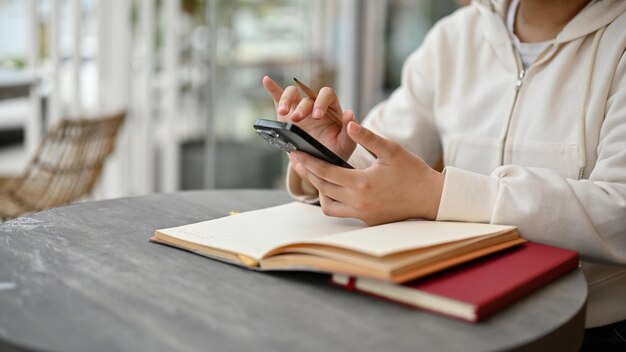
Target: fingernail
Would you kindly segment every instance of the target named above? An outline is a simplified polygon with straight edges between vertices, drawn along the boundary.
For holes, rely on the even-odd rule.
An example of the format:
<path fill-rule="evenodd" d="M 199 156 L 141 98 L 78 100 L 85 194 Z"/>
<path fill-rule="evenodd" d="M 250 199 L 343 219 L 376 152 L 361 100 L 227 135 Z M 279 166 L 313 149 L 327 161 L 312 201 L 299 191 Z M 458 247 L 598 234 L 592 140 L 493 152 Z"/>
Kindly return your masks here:
<path fill-rule="evenodd" d="M 349 129 L 353 129 L 352 130 L 353 133 L 358 135 L 360 131 L 361 127 L 358 123 L 356 123 L 353 121 L 351 121 L 348 126 Z"/>
<path fill-rule="evenodd" d="M 278 111 L 281 115 L 285 115 L 289 110 L 289 108 L 287 104 L 284 103 L 279 105 Z"/>
<path fill-rule="evenodd" d="M 303 176 L 305 171 L 304 167 L 303 165 L 298 163 L 298 164 L 295 165 L 295 171 L 301 176 Z"/>
<path fill-rule="evenodd" d="M 321 118 L 323 113 L 321 108 L 315 108 L 313 112 L 312 117 L 317 119 Z"/>
<path fill-rule="evenodd" d="M 298 111 L 294 111 L 291 116 L 293 118 L 297 118 L 301 117 L 302 114 Z"/>

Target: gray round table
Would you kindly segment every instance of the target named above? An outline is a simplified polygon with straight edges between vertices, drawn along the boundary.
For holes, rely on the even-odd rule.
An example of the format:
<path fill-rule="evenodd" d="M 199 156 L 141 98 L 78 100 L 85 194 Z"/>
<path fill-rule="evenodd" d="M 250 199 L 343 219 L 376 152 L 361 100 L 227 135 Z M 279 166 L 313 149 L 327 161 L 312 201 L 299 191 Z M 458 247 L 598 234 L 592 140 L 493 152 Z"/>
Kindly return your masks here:
<path fill-rule="evenodd" d="M 295 272 L 263 273 L 244 269 L 173 248 L 147 242 L 154 230 L 228 215 L 231 210 L 245 211 L 291 201 L 287 194 L 277 191 L 199 191 L 82 203 L 33 214 L 0 225 L 0 349 L 16 350 L 97 351 L 360 351 L 407 351 L 576 350 L 582 342 L 587 285 L 580 269 L 573 272 L 481 323 L 471 324 L 407 308 L 403 306 L 345 291 L 329 284 L 327 275 Z"/>

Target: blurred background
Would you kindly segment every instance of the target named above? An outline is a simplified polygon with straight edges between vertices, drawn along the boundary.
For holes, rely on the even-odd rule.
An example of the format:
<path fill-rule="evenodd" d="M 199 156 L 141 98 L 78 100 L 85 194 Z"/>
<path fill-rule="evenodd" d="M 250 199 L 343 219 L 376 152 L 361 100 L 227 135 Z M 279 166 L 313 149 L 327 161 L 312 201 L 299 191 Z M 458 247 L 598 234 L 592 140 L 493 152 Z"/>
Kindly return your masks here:
<path fill-rule="evenodd" d="M 191 189 L 216 188 L 282 188 L 287 157 L 257 137 L 251 125 L 256 118 L 275 118 L 273 102 L 261 87 L 262 76 L 268 75 L 281 84 L 291 84 L 291 78 L 296 77 L 316 88 L 335 87 L 344 108 L 353 108 L 360 119 L 376 103 L 386 98 L 399 84 L 402 61 L 420 44 L 430 27 L 439 19 L 454 11 L 460 5 L 451 0 L 67 0 L 0 0 L 0 175 L 19 175 L 27 166 L 48 130 L 62 119 L 93 118 L 123 111 L 127 116 L 116 138 L 114 152 L 107 161 L 90 199 L 98 199 Z"/>

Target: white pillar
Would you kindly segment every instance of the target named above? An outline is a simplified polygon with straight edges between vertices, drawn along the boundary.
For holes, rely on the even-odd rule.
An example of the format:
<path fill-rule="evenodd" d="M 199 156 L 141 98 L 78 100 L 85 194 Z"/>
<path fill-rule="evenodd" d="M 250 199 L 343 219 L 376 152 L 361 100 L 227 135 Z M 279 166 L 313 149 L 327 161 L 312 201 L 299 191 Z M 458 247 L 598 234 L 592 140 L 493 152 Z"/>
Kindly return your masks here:
<path fill-rule="evenodd" d="M 72 78 L 72 95 L 70 104 L 71 108 L 71 115 L 79 117 L 83 114 L 82 104 L 82 89 L 81 85 L 82 69 L 82 41 L 83 37 L 82 30 L 82 17 L 83 13 L 82 9 L 81 0 L 71 0 L 71 7 L 72 29 L 73 45 L 71 58 Z"/>
<path fill-rule="evenodd" d="M 130 40 L 130 10 L 132 3 L 126 0 L 99 0 L 98 5 L 98 76 L 99 114 L 111 114 L 123 110 L 128 111 L 129 104 L 130 66 L 129 44 Z M 107 162 L 105 166 L 100 185 L 96 193 L 96 198 L 112 198 L 128 195 L 130 191 L 130 178 L 132 161 L 130 152 L 132 145 L 131 125 L 132 117 L 128 115 L 118 135 L 116 149 Z"/>
<path fill-rule="evenodd" d="M 361 119 L 359 108 L 359 99 L 360 63 L 361 58 L 359 57 L 360 49 L 360 45 L 359 41 L 362 39 L 359 32 L 361 19 L 360 17 L 363 4 L 358 0 L 343 0 L 340 5 L 339 34 L 340 32 L 337 56 L 338 67 L 337 70 L 337 85 L 336 90 L 344 108 L 351 108 L 355 113 L 357 119 Z"/>
<path fill-rule="evenodd" d="M 136 133 L 133 148 L 133 172 L 131 177 L 133 185 L 133 193 L 140 194 L 147 194 L 155 191 L 154 143 L 153 135 L 154 131 L 153 117 L 155 112 L 154 106 L 155 102 L 154 95 L 154 60 L 155 50 L 154 46 L 156 29 L 155 24 L 155 0 L 141 0 L 139 7 L 138 41 L 136 46 L 139 50 L 139 59 L 141 63 L 138 74 L 137 82 L 134 86 L 137 93 L 137 105 L 134 111 L 133 129 Z"/>
<path fill-rule="evenodd" d="M 208 33 L 207 37 L 208 43 L 207 47 L 208 51 L 208 59 L 209 76 L 207 81 L 206 114 L 205 149 L 204 152 L 205 156 L 204 161 L 204 188 L 209 189 L 215 188 L 216 184 L 216 161 L 217 155 L 216 151 L 217 145 L 215 136 L 214 119 L 216 112 L 216 81 L 217 67 L 216 63 L 217 53 L 217 32 L 218 28 L 217 21 L 218 17 L 217 13 L 219 9 L 218 0 L 208 0 L 207 5 L 207 11 Z"/>
<path fill-rule="evenodd" d="M 49 82 L 50 83 L 48 95 L 47 118 L 47 125 L 50 126 L 54 124 L 61 116 L 62 110 L 60 88 L 60 77 L 59 72 L 61 67 L 60 58 L 60 51 L 59 38 L 60 34 L 59 25 L 61 14 L 61 0 L 51 0 L 50 14 L 48 23 L 49 29 L 49 36 L 48 40 L 49 44 L 50 63 Z"/>
<path fill-rule="evenodd" d="M 39 54 L 39 46 L 40 42 L 39 33 L 39 14 L 37 8 L 36 0 L 29 0 L 26 2 L 27 10 L 26 12 L 28 17 L 27 22 L 28 43 L 27 54 L 27 64 L 30 75 L 37 80 L 36 84 L 31 88 L 30 95 L 30 106 L 28 115 L 25 124 L 25 145 L 27 155 L 33 155 L 35 152 L 41 140 L 42 128 L 42 119 L 40 103 L 40 92 L 39 88 L 40 84 L 39 65 L 40 65 Z"/>
<path fill-rule="evenodd" d="M 179 189 L 180 177 L 180 147 L 177 132 L 177 117 L 179 113 L 178 106 L 179 99 L 178 88 L 179 90 L 178 81 L 179 49 L 178 43 L 180 8 L 180 0 L 164 0 L 163 18 L 164 44 L 164 61 L 165 75 L 164 98 L 163 121 L 164 133 L 162 143 L 161 184 L 159 189 L 163 192 L 173 192 Z"/>
<path fill-rule="evenodd" d="M 364 21 L 359 32 L 362 37 L 362 45 L 360 54 L 358 56 L 362 62 L 360 66 L 362 71 L 357 74 L 361 77 L 359 85 L 359 105 L 362 116 L 359 118 L 364 118 L 368 111 L 384 98 L 385 49 L 385 23 L 388 1 L 384 0 L 363 2 L 365 8 Z"/>

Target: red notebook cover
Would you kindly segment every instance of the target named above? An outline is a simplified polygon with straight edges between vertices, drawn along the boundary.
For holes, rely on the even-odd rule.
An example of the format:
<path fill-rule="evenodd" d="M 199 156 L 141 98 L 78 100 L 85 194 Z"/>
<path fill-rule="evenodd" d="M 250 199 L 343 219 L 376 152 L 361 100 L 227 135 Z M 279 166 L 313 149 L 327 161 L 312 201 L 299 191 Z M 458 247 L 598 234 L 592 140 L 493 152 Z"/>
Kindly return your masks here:
<path fill-rule="evenodd" d="M 529 242 L 429 276 L 399 285 L 370 279 L 358 278 L 335 274 L 332 279 L 334 284 L 412 306 L 469 321 L 477 321 L 492 314 L 572 270 L 578 267 L 579 259 L 578 253 L 570 250 Z"/>

